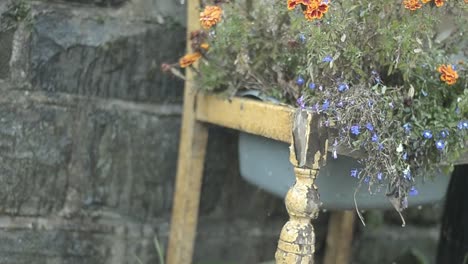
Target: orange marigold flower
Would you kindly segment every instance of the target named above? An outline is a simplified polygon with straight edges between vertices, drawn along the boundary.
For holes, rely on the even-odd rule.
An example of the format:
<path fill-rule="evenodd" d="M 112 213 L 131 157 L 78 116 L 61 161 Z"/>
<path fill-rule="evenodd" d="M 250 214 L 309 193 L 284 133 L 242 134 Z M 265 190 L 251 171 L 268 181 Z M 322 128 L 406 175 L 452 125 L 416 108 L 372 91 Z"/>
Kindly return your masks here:
<path fill-rule="evenodd" d="M 436 6 L 439 7 L 443 6 L 444 4 L 444 0 L 436 0 L 434 1 Z"/>
<path fill-rule="evenodd" d="M 210 47 L 208 43 L 202 43 L 200 46 L 200 48 L 204 50 L 208 50 Z"/>
<path fill-rule="evenodd" d="M 452 65 L 442 65 L 437 68 L 438 72 L 441 73 L 440 80 L 445 82 L 446 84 L 451 85 L 455 84 L 458 78 L 459 77 L 457 72 L 454 69 Z"/>
<path fill-rule="evenodd" d="M 412 11 L 416 10 L 422 7 L 422 5 L 419 0 L 404 0 L 403 3 L 406 9 L 408 9 Z"/>
<path fill-rule="evenodd" d="M 288 0 L 287 2 L 289 11 L 290 10 L 293 10 L 296 6 L 301 4 L 305 6 L 308 6 L 312 4 L 318 4 L 323 1 L 319 0 Z M 328 4 L 329 0 L 324 0 L 323 2 L 326 4 Z"/>
<path fill-rule="evenodd" d="M 179 64 L 181 68 L 185 68 L 193 64 L 194 63 L 202 56 L 201 53 L 197 52 L 195 53 L 187 54 L 184 56 L 179 60 Z"/>
<path fill-rule="evenodd" d="M 307 8 L 304 12 L 305 18 L 310 21 L 316 19 L 321 19 L 323 16 L 328 10 L 329 6 L 325 2 L 319 1 L 311 0 L 307 6 Z"/>
<path fill-rule="evenodd" d="M 217 6 L 206 6 L 203 12 L 200 13 L 200 21 L 203 28 L 208 29 L 212 27 L 221 21 L 222 14 L 222 10 L 221 7 Z"/>
<path fill-rule="evenodd" d="M 293 10 L 295 7 L 303 2 L 302 0 L 288 0 L 287 2 L 287 6 L 288 10 Z"/>

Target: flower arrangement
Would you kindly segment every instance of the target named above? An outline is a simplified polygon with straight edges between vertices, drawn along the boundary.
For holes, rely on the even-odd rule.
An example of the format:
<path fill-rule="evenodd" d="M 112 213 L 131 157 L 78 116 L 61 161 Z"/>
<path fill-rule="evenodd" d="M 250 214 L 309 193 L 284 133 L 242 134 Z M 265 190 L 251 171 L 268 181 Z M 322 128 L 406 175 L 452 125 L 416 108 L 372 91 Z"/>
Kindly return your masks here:
<path fill-rule="evenodd" d="M 466 61 L 467 47 L 467 1 L 422 0 L 369 0 L 347 1 L 305 0 L 245 0 L 232 3 L 220 1 L 206 3 L 200 15 L 202 30 L 192 33 L 191 40 L 193 53 L 181 58 L 179 67 L 191 67 L 198 60 L 197 81 L 199 89 L 231 96 L 241 89 L 254 89 L 288 104 L 312 111 L 322 116 L 324 124 L 336 131 L 331 147 L 333 157 L 337 159 L 337 149 L 342 146 L 365 154 L 361 160 L 362 167 L 350 170 L 350 176 L 357 179 L 372 192 L 384 190 L 398 211 L 408 207 L 408 197 L 419 193 L 414 178 L 427 177 L 427 171 L 448 170 L 466 149 L 468 129 L 468 98 Z"/>

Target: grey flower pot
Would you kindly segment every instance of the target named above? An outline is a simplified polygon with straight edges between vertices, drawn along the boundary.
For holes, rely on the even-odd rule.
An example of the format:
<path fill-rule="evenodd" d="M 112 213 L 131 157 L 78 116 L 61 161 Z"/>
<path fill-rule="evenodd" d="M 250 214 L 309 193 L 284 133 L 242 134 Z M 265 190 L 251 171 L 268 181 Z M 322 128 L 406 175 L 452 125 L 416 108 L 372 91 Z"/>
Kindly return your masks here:
<path fill-rule="evenodd" d="M 244 133 L 240 133 L 239 138 L 239 158 L 241 175 L 249 182 L 271 193 L 280 197 L 284 197 L 289 188 L 294 184 L 295 178 L 292 166 L 289 161 L 289 147 L 287 144 L 266 138 Z M 358 187 L 359 180 L 350 176 L 350 170 L 360 166 L 352 157 L 340 156 L 335 160 L 330 156 L 325 167 L 321 170 L 316 182 L 324 209 L 337 210 L 354 209 L 354 202 L 353 198 L 356 187 Z M 416 182 L 419 195 L 409 198 L 409 206 L 433 203 L 439 201 L 443 198 L 450 179 L 448 175 L 436 175 L 439 177 L 433 177 L 434 181 L 428 178 L 424 183 L 422 179 Z M 385 195 L 385 188 L 378 193 L 370 194 L 366 185 L 363 184 L 359 190 L 356 197 L 359 209 L 388 209 L 392 207 Z"/>

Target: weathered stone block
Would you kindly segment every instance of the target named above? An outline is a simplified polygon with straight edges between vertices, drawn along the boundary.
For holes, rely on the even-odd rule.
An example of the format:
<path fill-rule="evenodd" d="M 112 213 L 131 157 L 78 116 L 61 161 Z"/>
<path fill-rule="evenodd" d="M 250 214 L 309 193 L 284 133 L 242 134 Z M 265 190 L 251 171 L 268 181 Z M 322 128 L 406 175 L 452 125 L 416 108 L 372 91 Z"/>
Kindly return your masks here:
<path fill-rule="evenodd" d="M 45 231 L 47 230 L 21 230 L 4 232 L 6 230 L 0 230 L 0 247 L 2 251 L 11 254 L 33 254 L 51 257 L 58 257 L 66 255 L 78 257 L 79 256 L 103 256 L 103 252 L 99 252 L 96 248 L 93 248 L 93 244 L 100 244 L 102 239 L 95 235 L 88 233 L 69 232 L 61 230 Z"/>
<path fill-rule="evenodd" d="M 181 101 L 183 82 L 160 72 L 160 63 L 176 61 L 185 51 L 185 27 L 161 16 L 153 17 L 137 17 L 136 7 L 132 9 L 112 10 L 87 7 L 86 5 L 71 9 L 68 5 L 36 3 L 30 6 L 30 19 L 22 23 L 21 31 L 17 29 L 11 63 L 14 68 L 13 80 L 22 78 L 31 82 L 32 89 L 53 92 L 62 92 L 80 95 L 148 102 Z M 9 37 L 3 37 L 3 38 L 8 43 Z"/>
<path fill-rule="evenodd" d="M 168 214 L 172 203 L 173 182 L 177 158 L 178 134 L 180 123 L 178 118 L 149 115 L 138 112 L 105 111 L 96 109 L 83 113 L 83 119 L 77 130 L 80 131 L 82 147 L 75 148 L 75 153 L 82 153 L 86 156 L 79 155 L 71 164 L 74 169 L 73 176 L 85 175 L 82 179 L 76 182 L 76 187 L 82 191 L 82 198 L 86 206 L 90 208 L 104 206 L 121 215 L 128 215 L 141 220 Z"/>
<path fill-rule="evenodd" d="M 67 164 L 70 158 L 71 136 L 71 129 L 65 120 L 73 120 L 72 116 L 69 111 L 61 107 L 49 107 L 34 104 L 4 93 L 0 105 L 0 188 L 1 212 L 11 214 L 22 212 L 27 215 L 43 213 L 60 209 L 63 202 L 63 198 L 66 193 L 67 177 Z"/>
<path fill-rule="evenodd" d="M 93 4 L 103 6 L 107 6 L 112 7 L 119 6 L 124 3 L 128 1 L 129 0 L 64 0 L 62 1 L 68 2 L 84 4 Z"/>
<path fill-rule="evenodd" d="M 22 5 L 17 4 L 15 5 L 13 1 L 10 0 L 0 1 L 0 79 L 8 79 L 10 74 L 10 67 L 9 63 L 12 55 L 14 34 L 16 30 L 17 26 L 17 19 L 26 12 L 28 12 L 26 8 L 21 9 Z"/>
<path fill-rule="evenodd" d="M 10 28 L 3 31 L 0 30 L 0 79 L 6 79 L 9 77 L 10 73 L 10 69 L 9 62 L 11 57 L 14 32 L 15 32 L 14 29 Z"/>
<path fill-rule="evenodd" d="M 158 253 L 154 245 L 156 229 L 150 225 L 136 222 L 124 217 L 120 218 L 108 219 L 103 218 L 92 221 L 82 219 L 68 220 L 57 218 L 23 217 L 15 218 L 11 217 L 0 217 L 0 263 L 13 263 L 66 264 L 78 263 L 97 264 L 113 264 L 138 263 L 137 258 L 144 263 L 157 263 Z"/>
<path fill-rule="evenodd" d="M 155 107 L 153 113 L 150 107 L 142 107 L 138 108 L 131 104 L 125 108 L 125 103 L 117 108 L 113 102 L 103 102 L 64 96 L 48 97 L 41 93 L 24 94 L 19 92 L 10 91 L 5 93 L 0 102 L 0 172 L 0 195 L 2 212 L 10 214 L 31 215 L 42 215 L 59 212 L 66 205 L 65 197 L 69 196 L 71 190 L 76 191 L 76 210 L 105 208 L 112 208 L 115 212 L 143 219 L 168 214 L 172 199 L 174 170 L 177 158 L 178 135 L 180 120 L 161 108 Z"/>

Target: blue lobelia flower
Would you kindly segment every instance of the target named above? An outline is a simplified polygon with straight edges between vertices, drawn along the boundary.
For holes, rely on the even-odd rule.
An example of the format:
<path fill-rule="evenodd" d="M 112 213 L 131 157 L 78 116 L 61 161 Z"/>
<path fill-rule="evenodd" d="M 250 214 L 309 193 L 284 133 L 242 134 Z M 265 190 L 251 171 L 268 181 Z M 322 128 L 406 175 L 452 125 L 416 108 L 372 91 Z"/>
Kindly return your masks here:
<path fill-rule="evenodd" d="M 417 189 L 413 186 L 410 188 L 409 195 L 412 196 L 417 196 L 419 193 Z"/>
<path fill-rule="evenodd" d="M 322 62 L 330 62 L 334 59 L 329 55 L 328 55 L 322 59 Z"/>
<path fill-rule="evenodd" d="M 432 131 L 430 130 L 424 130 L 422 134 L 422 136 L 426 139 L 431 139 L 432 137 Z"/>
<path fill-rule="evenodd" d="M 358 170 L 356 169 L 352 169 L 350 172 L 350 176 L 356 178 L 358 178 Z"/>
<path fill-rule="evenodd" d="M 314 112 L 319 112 L 319 104 L 317 103 L 311 107 L 311 110 Z"/>
<path fill-rule="evenodd" d="M 443 150 L 445 146 L 445 142 L 442 140 L 437 140 L 435 143 L 437 149 L 439 150 Z"/>
<path fill-rule="evenodd" d="M 459 122 L 457 126 L 458 128 L 458 129 L 462 130 L 463 129 L 468 129 L 468 120 L 463 120 Z"/>
<path fill-rule="evenodd" d="M 407 154 L 405 151 L 402 156 L 403 160 L 407 160 Z"/>
<path fill-rule="evenodd" d="M 296 80 L 296 84 L 300 86 L 302 86 L 305 82 L 305 81 L 300 75 Z"/>
<path fill-rule="evenodd" d="M 371 123 L 367 123 L 366 126 L 366 127 L 369 131 L 373 131 L 374 129 L 373 125 Z"/>
<path fill-rule="evenodd" d="M 329 107 L 330 104 L 328 99 L 325 99 L 323 103 L 322 108 L 323 111 L 327 111 Z"/>
<path fill-rule="evenodd" d="M 412 127 L 411 124 L 407 123 L 403 125 L 403 129 L 404 128 L 406 133 L 410 133 Z"/>
<path fill-rule="evenodd" d="M 378 146 L 378 150 L 380 151 L 384 149 L 383 143 L 379 143 Z"/>
<path fill-rule="evenodd" d="M 378 142 L 379 140 L 379 139 L 376 133 L 375 132 L 372 136 L 371 141 L 374 142 Z"/>
<path fill-rule="evenodd" d="M 338 90 L 339 92 L 343 92 L 349 89 L 349 85 L 345 83 L 341 83 L 338 87 Z"/>
<path fill-rule="evenodd" d="M 383 175 L 380 171 L 378 174 L 377 172 L 377 178 L 380 182 L 383 178 Z"/>
<path fill-rule="evenodd" d="M 364 178 L 364 181 L 367 185 L 370 181 L 370 178 L 371 177 L 367 176 Z"/>
<path fill-rule="evenodd" d="M 315 83 L 310 83 L 309 85 L 309 89 L 314 90 L 316 87 Z"/>
<path fill-rule="evenodd" d="M 305 43 L 306 42 L 306 38 L 304 34 L 300 33 L 302 34 L 299 34 L 298 38 L 301 43 Z"/>
<path fill-rule="evenodd" d="M 441 138 L 445 138 L 449 135 L 449 131 L 446 129 L 442 129 L 444 130 L 441 130 L 439 134 Z"/>
<path fill-rule="evenodd" d="M 407 169 L 403 171 L 403 177 L 408 180 L 411 180 L 412 179 L 411 172 L 409 169 Z"/>
<path fill-rule="evenodd" d="M 301 109 L 304 109 L 305 107 L 304 96 L 302 96 L 297 99 L 297 103 Z"/>
<path fill-rule="evenodd" d="M 350 129 L 351 133 L 355 135 L 359 135 L 360 133 L 360 129 L 359 131 L 360 127 L 357 125 L 353 125 L 355 126 L 351 126 Z"/>

